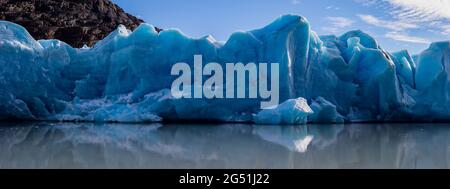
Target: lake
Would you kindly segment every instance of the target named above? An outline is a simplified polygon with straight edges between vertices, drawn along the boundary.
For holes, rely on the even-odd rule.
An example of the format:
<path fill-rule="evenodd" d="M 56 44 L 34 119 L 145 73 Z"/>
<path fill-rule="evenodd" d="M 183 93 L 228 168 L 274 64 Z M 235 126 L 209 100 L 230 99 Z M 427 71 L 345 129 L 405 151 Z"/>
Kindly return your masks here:
<path fill-rule="evenodd" d="M 278 126 L 262 126 L 239 124 L 152 124 L 144 125 L 72 123 L 0 123 L 0 168 L 194 168 L 255 168 L 260 169 L 283 168 L 293 169 L 318 168 L 450 168 L 450 124 L 364 124 L 330 125 Z"/>

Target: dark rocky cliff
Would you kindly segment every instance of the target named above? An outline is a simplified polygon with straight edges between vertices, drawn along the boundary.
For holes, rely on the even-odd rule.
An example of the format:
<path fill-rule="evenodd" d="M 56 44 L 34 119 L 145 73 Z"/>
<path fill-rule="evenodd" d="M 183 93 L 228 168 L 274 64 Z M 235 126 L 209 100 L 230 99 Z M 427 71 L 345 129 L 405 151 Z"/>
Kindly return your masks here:
<path fill-rule="evenodd" d="M 0 20 L 7 20 L 21 25 L 25 27 L 35 39 L 58 39 L 67 43 L 75 47 L 81 47 L 85 44 L 91 46 L 96 42 L 102 39 L 111 32 L 116 29 L 119 24 L 123 24 L 130 29 L 134 29 L 143 21 L 127 13 L 109 0 L 0 0 Z"/>

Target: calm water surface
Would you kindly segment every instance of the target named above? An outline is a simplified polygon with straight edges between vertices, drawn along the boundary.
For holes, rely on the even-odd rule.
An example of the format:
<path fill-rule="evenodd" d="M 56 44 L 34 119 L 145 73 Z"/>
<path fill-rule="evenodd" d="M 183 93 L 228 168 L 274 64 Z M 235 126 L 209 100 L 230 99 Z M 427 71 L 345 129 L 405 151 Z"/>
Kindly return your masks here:
<path fill-rule="evenodd" d="M 450 124 L 371 124 L 284 126 L 259 126 L 234 124 L 216 125 L 164 125 L 160 124 L 140 125 L 106 124 L 28 123 L 15 124 L 4 123 L 0 125 L 0 168 L 264 168 L 425 168 L 450 168 Z"/>

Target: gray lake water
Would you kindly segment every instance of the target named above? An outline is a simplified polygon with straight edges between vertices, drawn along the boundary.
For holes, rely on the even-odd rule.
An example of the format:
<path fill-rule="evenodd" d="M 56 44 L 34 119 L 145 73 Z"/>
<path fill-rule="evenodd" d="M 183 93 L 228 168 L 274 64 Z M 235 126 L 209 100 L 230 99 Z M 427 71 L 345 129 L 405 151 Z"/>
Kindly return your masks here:
<path fill-rule="evenodd" d="M 255 168 L 259 169 L 278 168 L 441 168 L 450 168 L 450 124 L 368 124 L 334 125 L 276 126 L 260 126 L 235 124 L 213 125 L 170 125 L 154 124 L 146 125 L 100 124 L 36 123 L 24 123 L 18 124 L 0 123 L 0 168 Z"/>

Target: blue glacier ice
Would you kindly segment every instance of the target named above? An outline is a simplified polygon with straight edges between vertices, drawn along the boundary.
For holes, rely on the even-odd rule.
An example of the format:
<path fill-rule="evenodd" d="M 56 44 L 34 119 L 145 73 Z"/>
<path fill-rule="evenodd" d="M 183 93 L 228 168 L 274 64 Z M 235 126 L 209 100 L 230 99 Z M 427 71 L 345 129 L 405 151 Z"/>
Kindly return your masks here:
<path fill-rule="evenodd" d="M 94 46 L 77 49 L 57 40 L 34 40 L 22 26 L 0 20 L 0 120 L 12 120 L 115 122 L 128 122 L 132 123 L 149 122 L 198 120 L 268 124 L 336 123 L 348 122 L 439 121 L 450 121 L 450 41 L 430 44 L 430 48 L 418 55 L 410 55 L 408 51 L 386 52 L 372 36 L 358 30 L 348 32 L 341 36 L 319 36 L 313 31 L 305 18 L 295 15 L 285 15 L 263 28 L 251 31 L 233 33 L 226 42 L 220 42 L 209 36 L 197 39 L 191 38 L 174 29 L 165 30 L 159 33 L 150 24 L 142 24 L 132 32 L 122 26 Z M 259 103 L 264 99 L 177 99 L 172 96 L 170 88 L 176 77 L 170 74 L 173 64 L 184 61 L 193 67 L 193 55 L 203 55 L 203 62 L 216 62 L 223 66 L 227 63 L 278 63 L 280 70 L 280 106 L 262 110 Z M 303 102 L 300 109 L 295 105 L 299 100 Z"/>

